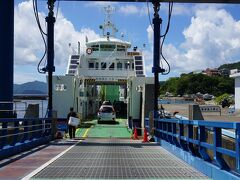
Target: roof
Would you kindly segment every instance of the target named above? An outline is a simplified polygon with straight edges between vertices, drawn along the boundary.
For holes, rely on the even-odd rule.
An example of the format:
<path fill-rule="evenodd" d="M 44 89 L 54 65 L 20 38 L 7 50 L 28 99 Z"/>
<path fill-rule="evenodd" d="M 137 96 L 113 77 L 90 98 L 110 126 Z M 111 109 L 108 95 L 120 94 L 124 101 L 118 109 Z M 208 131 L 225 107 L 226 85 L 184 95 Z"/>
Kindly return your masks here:
<path fill-rule="evenodd" d="M 112 37 L 106 38 L 108 37 L 103 37 L 87 42 L 86 45 L 89 46 L 95 44 L 102 44 L 100 43 L 104 44 L 109 43 L 109 42 L 113 44 L 117 44 L 128 45 L 126 46 L 131 47 L 131 43 L 126 41 L 123 41 L 123 40 Z"/>

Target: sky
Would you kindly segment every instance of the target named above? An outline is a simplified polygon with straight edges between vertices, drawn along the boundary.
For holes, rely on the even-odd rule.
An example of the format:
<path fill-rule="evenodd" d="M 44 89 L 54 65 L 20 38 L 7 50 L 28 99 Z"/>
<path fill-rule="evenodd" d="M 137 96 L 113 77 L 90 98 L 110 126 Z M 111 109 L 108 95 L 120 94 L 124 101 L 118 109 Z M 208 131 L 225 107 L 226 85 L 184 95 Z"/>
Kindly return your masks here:
<path fill-rule="evenodd" d="M 168 75 L 160 75 L 159 80 L 163 81 L 171 77 L 179 76 L 180 74 L 203 70 L 207 68 L 216 68 L 225 63 L 232 63 L 240 61 L 240 4 L 186 4 L 174 3 L 170 27 L 163 48 L 163 53 L 166 59 L 170 63 L 171 70 Z M 111 4 L 115 9 L 112 19 L 118 29 L 118 33 L 117 37 L 121 39 L 121 34 L 124 34 L 123 39 L 132 43 L 132 47 L 136 46 L 143 52 L 145 59 L 145 67 L 147 76 L 153 76 L 151 71 L 153 64 L 153 32 L 152 28 L 153 8 L 151 3 L 94 2 L 81 2 L 71 1 L 69 2 L 62 1 L 55 3 L 55 8 L 54 10 L 56 19 L 55 28 L 55 57 L 54 62 L 56 70 L 55 75 L 61 75 L 65 74 L 68 61 L 69 55 L 77 50 L 77 46 L 78 40 L 81 44 L 81 53 L 86 52 L 85 41 L 87 35 L 89 40 L 94 40 L 102 35 L 99 27 L 103 22 L 105 17 L 103 8 Z M 19 84 L 36 80 L 46 82 L 46 74 L 39 74 L 37 70 L 37 66 L 44 52 L 44 44 L 37 26 L 33 11 L 32 1 L 15 0 L 14 33 L 14 83 Z M 46 32 L 46 27 L 45 18 L 48 12 L 46 1 L 41 0 L 38 3 L 39 16 L 43 30 Z M 164 33 L 168 20 L 168 4 L 162 2 L 159 13 L 163 21 L 162 28 L 162 34 Z M 163 63 L 163 67 L 167 68 L 166 63 Z"/>

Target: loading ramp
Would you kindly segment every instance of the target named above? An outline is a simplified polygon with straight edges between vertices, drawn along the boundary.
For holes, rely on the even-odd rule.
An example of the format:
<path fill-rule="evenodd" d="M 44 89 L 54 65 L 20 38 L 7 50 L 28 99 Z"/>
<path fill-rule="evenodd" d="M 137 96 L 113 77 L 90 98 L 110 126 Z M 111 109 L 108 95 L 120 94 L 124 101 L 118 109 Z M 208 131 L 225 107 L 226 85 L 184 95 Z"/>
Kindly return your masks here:
<path fill-rule="evenodd" d="M 210 179 L 184 162 L 168 152 L 155 143 L 140 143 L 142 142 L 128 139 L 116 138 L 87 138 L 74 146 L 68 151 L 60 157 L 30 178 L 35 180 L 58 179 L 186 179 Z"/>

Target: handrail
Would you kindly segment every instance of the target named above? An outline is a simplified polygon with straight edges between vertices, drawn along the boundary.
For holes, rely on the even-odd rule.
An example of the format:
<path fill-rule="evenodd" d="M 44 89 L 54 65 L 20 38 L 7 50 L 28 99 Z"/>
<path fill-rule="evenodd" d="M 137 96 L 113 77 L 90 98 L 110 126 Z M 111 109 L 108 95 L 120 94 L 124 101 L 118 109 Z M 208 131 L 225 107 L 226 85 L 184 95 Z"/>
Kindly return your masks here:
<path fill-rule="evenodd" d="M 211 163 L 216 164 L 222 169 L 230 169 L 239 173 L 240 173 L 240 122 L 229 122 L 197 120 L 184 120 L 173 118 L 175 119 L 154 119 L 154 134 L 157 139 L 163 140 L 184 150 L 190 153 L 194 156 L 196 156 L 202 159 Z M 228 137 L 233 140 L 235 144 L 234 148 L 230 149 L 223 146 L 223 133 L 225 129 L 229 129 L 233 131 L 234 135 L 234 138 Z M 230 167 L 226 162 L 222 156 L 225 155 L 229 156 L 235 159 L 235 167 Z M 149 125 L 149 118 L 145 118 L 146 127 L 150 132 Z M 207 150 L 213 150 L 213 160 L 211 159 L 209 154 Z M 212 143 L 208 142 L 212 139 Z"/>
<path fill-rule="evenodd" d="M 7 156 L 15 154 L 20 152 L 21 151 L 32 148 L 43 143 L 45 143 L 49 142 L 52 138 L 52 120 L 49 118 L 1 118 L 0 121 L 0 159 L 6 158 Z M 22 148 L 19 148 L 19 144 L 21 144 Z"/>

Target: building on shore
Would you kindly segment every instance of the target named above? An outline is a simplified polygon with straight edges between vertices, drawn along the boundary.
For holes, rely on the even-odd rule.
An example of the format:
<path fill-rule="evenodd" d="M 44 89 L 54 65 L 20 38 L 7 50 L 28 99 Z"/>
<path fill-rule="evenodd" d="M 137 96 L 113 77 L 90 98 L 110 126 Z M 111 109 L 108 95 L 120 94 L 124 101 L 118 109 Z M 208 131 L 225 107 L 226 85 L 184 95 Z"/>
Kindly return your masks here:
<path fill-rule="evenodd" d="M 240 71 L 238 69 L 234 69 L 230 71 L 230 77 L 234 78 L 235 80 L 235 108 L 236 110 L 240 110 Z"/>

